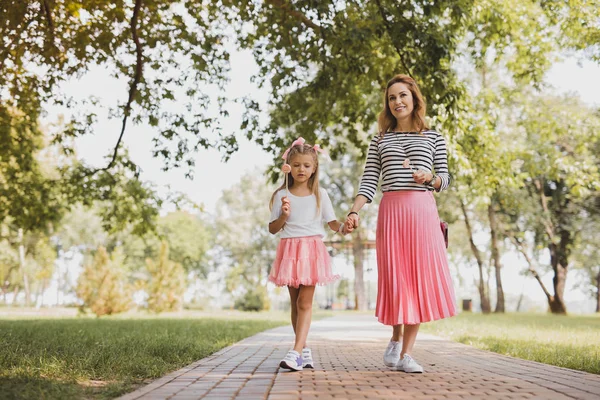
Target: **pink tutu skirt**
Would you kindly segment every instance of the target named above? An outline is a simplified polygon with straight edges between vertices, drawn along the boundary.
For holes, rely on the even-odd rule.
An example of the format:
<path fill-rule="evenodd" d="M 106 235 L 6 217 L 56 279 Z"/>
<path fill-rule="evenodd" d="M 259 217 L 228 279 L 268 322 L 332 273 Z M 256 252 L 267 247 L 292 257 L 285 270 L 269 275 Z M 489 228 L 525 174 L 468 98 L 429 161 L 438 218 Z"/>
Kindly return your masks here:
<path fill-rule="evenodd" d="M 440 222 L 434 197 L 431 192 L 411 191 L 384 192 L 379 209 L 376 237 L 378 276 L 378 289 L 376 311 L 377 320 L 386 325 L 414 324 L 446 318 L 456 315 L 455 294 L 447 260 L 444 238 L 440 228 Z"/>
<path fill-rule="evenodd" d="M 301 285 L 306 286 L 314 286 L 327 284 L 339 279 L 339 275 L 332 275 L 331 260 L 323 241 L 320 236 L 308 236 L 310 237 L 286 238 L 281 239 L 277 248 L 276 257 L 270 272 L 268 279 L 278 286 L 289 286 L 297 288 Z"/>

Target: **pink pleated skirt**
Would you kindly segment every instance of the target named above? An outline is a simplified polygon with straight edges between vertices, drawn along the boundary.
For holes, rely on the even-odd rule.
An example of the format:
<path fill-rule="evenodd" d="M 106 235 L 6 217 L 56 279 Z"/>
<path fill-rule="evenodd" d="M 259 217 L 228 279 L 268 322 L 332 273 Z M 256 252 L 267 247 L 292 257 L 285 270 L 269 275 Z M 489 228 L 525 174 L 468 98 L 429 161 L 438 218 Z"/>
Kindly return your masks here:
<path fill-rule="evenodd" d="M 434 197 L 431 192 L 417 191 L 384 192 L 379 208 L 376 237 L 376 243 L 378 274 L 378 289 L 376 309 L 376 315 L 379 321 L 385 325 L 416 324 L 454 316 L 457 312 L 453 285 L 448 265 L 444 240 L 440 227 L 440 222 Z"/>
<path fill-rule="evenodd" d="M 301 285 L 308 286 L 324 285 L 339 279 L 339 275 L 334 275 L 332 272 L 331 259 L 323 242 L 321 236 L 308 236 L 310 237 L 288 238 L 281 239 L 278 245 L 276 253 L 276 257 L 271 269 L 268 279 L 278 286 L 289 286 L 297 288 Z"/>

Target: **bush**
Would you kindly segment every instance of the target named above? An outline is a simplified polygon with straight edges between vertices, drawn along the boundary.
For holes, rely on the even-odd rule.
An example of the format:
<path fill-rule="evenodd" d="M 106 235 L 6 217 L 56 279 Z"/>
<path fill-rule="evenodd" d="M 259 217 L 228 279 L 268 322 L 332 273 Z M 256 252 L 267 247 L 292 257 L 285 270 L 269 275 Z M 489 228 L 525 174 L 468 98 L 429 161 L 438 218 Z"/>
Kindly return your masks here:
<path fill-rule="evenodd" d="M 186 289 L 185 271 L 181 265 L 170 260 L 168 243 L 163 241 L 160 248 L 158 260 L 156 261 L 149 259 L 147 261 L 147 269 L 151 277 L 150 281 L 147 286 L 148 299 L 147 302 L 149 310 L 158 313 L 168 311 L 178 311 L 182 309 L 183 303 L 183 296 Z"/>
<path fill-rule="evenodd" d="M 262 287 L 250 288 L 243 296 L 237 298 L 234 304 L 234 309 L 245 311 L 259 311 L 266 310 L 270 309 L 270 302 L 267 293 L 266 288 Z"/>
<path fill-rule="evenodd" d="M 124 256 L 118 247 L 110 256 L 104 247 L 99 247 L 94 257 L 93 261 L 85 266 L 83 271 L 79 278 L 76 292 L 78 297 L 83 301 L 82 310 L 88 308 L 98 316 L 115 314 L 129 310 L 132 306 L 132 287 L 127 282 L 127 278 L 123 263 Z"/>

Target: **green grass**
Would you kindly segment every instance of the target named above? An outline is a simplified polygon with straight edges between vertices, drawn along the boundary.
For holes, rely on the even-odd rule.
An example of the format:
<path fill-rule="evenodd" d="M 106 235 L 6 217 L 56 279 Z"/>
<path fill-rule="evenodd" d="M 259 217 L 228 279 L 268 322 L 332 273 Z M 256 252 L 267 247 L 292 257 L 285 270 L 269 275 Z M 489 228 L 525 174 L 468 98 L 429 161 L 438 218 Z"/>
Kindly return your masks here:
<path fill-rule="evenodd" d="M 0 321 L 0 392 L 4 398 L 23 399 L 99 399 L 112 398 L 132 390 L 141 385 L 207 356 L 246 337 L 270 328 L 287 324 L 289 316 L 283 313 L 274 315 L 261 313 L 250 314 L 234 313 L 228 317 L 214 318 L 186 318 L 182 315 L 169 318 L 148 316 L 135 319 L 119 317 L 111 318 L 17 319 L 13 317 Z"/>
<path fill-rule="evenodd" d="M 487 315 L 463 313 L 456 317 L 421 325 L 421 331 L 434 334 L 479 348 L 515 357 L 568 368 L 600 374 L 600 316 L 560 316 L 548 314 L 495 314 Z"/>

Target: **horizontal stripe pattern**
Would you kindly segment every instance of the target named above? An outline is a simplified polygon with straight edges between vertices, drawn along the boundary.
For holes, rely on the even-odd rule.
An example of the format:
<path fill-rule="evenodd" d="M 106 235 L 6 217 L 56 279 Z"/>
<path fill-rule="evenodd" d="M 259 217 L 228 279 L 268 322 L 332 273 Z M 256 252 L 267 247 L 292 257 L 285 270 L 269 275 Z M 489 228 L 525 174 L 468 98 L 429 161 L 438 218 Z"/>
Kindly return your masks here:
<path fill-rule="evenodd" d="M 365 168 L 359 188 L 358 194 L 365 196 L 370 203 L 374 197 L 381 177 L 381 190 L 384 192 L 404 190 L 432 191 L 433 187 L 414 182 L 411 169 L 403 167 L 403 163 L 406 158 L 410 159 L 412 168 L 435 172 L 441 179 L 440 191 L 447 189 L 451 182 L 451 177 L 448 170 L 447 159 L 447 149 L 445 140 L 441 134 L 432 130 L 428 130 L 421 133 L 388 132 L 380 139 L 378 134 L 373 138 L 369 146 Z"/>

